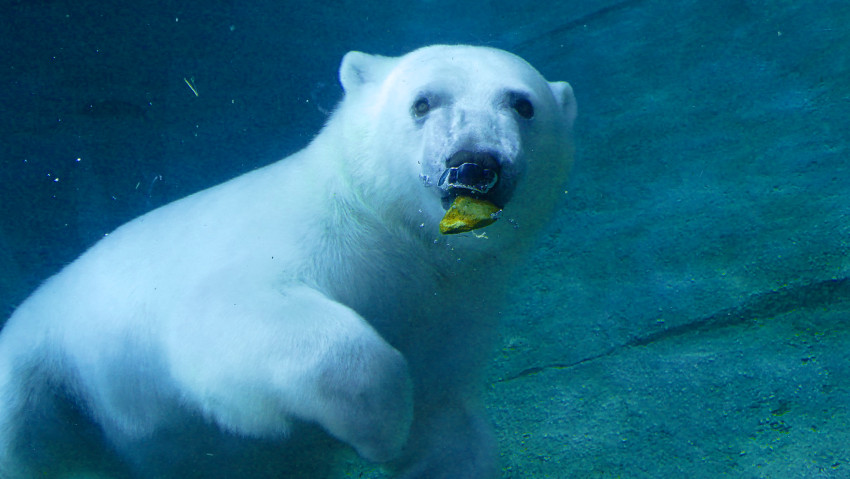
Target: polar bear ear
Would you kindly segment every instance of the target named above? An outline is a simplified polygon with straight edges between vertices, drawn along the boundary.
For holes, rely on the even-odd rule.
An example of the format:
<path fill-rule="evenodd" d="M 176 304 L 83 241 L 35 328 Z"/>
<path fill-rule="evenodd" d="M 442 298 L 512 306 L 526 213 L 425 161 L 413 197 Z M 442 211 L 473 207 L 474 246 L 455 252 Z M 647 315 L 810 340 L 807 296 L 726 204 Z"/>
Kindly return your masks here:
<path fill-rule="evenodd" d="M 549 85 L 557 103 L 561 108 L 568 122 L 568 126 L 571 128 L 577 115 L 577 106 L 572 87 L 569 83 L 561 81 L 563 82 L 549 82 Z"/>
<path fill-rule="evenodd" d="M 373 83 L 379 83 L 385 78 L 396 63 L 397 59 L 378 55 L 371 55 L 356 51 L 351 51 L 344 56 L 342 60 L 339 72 L 339 77 L 341 85 L 346 92 L 350 92 L 355 90 L 366 84 Z"/>

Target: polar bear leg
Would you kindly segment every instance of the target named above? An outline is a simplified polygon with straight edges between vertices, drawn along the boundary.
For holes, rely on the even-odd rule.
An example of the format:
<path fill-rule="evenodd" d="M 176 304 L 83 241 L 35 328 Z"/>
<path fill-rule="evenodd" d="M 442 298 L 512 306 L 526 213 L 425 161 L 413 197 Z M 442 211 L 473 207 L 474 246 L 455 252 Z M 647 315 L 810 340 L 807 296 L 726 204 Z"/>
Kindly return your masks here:
<path fill-rule="evenodd" d="M 258 438 L 287 436 L 293 419 L 317 423 L 332 435 L 355 448 L 364 458 L 383 462 L 397 456 L 406 441 L 412 419 L 412 388 L 406 360 L 354 311 L 305 286 L 260 290 L 247 285 L 241 289 L 233 287 L 230 294 L 204 297 L 202 302 L 187 298 L 184 309 L 172 312 L 187 319 L 169 321 L 166 329 L 150 336 L 146 347 L 120 345 L 113 350 L 134 352 L 132 358 L 105 361 L 131 375 L 139 363 L 123 364 L 154 353 L 169 373 L 133 379 L 143 391 L 162 391 L 145 397 L 145 416 L 104 387 L 113 383 L 100 380 L 111 369 L 89 370 L 79 391 L 111 442 L 126 459 L 146 469 L 161 461 L 163 451 L 192 447 L 178 441 L 142 450 L 132 446 L 147 442 L 163 427 L 181 431 L 199 411 L 203 418 L 235 436 Z M 0 358 L 0 476 L 15 479 L 33 477 L 29 462 L 12 452 L 23 427 L 21 382 L 42 381 L 42 375 L 22 379 L 8 356 Z M 152 331 L 128 330 L 125 337 L 138 338 Z M 180 391 L 176 399 L 169 391 Z"/>
<path fill-rule="evenodd" d="M 416 457 L 402 468 L 400 479 L 485 479 L 498 477 L 498 459 L 497 444 L 490 424 L 482 408 L 463 404 L 459 401 L 444 401 L 440 410 L 416 411 L 426 417 L 413 426 L 410 448 L 415 451 Z"/>
<path fill-rule="evenodd" d="M 175 342 L 167 347 L 173 375 L 180 391 L 206 415 L 227 430 L 250 437 L 286 434 L 288 430 L 287 418 L 315 421 L 332 435 L 354 447 L 363 457 L 375 461 L 389 460 L 398 454 L 406 441 L 412 417 L 412 386 L 404 357 L 390 345 L 358 314 L 313 289 L 300 285 L 282 289 L 241 291 L 234 302 L 221 297 L 211 306 L 207 301 L 202 308 L 204 320 L 183 323 L 182 330 L 172 331 Z"/>
<path fill-rule="evenodd" d="M 472 311 L 481 306 L 470 301 L 469 311 L 462 306 L 455 308 L 457 314 L 437 327 L 423 328 L 416 332 L 417 338 L 437 334 L 444 339 L 423 341 L 424 348 L 406 352 L 415 378 L 416 402 L 415 417 L 405 455 L 399 463 L 400 479 L 486 479 L 499 477 L 498 448 L 492 426 L 481 402 L 481 383 L 480 372 L 484 363 L 488 360 L 494 329 L 491 321 L 473 321 Z"/>

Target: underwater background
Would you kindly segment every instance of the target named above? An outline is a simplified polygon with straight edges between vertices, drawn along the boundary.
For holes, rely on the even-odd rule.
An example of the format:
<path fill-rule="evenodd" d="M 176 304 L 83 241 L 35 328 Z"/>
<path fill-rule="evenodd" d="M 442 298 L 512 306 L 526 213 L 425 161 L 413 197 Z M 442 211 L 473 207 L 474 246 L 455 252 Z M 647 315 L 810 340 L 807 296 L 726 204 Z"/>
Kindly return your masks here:
<path fill-rule="evenodd" d="M 503 48 L 524 57 L 548 79 L 570 81 L 579 103 L 576 164 L 562 207 L 523 270 L 500 318 L 501 335 L 486 375 L 486 403 L 499 439 L 505 478 L 601 478 L 846 478 L 850 477 L 850 91 L 850 4 L 844 1 L 658 0 L 527 2 L 513 0 L 325 1 L 134 1 L 0 0 L 0 155 L 0 315 L 4 318 L 41 282 L 115 227 L 150 209 L 274 161 L 306 146 L 342 94 L 336 79 L 339 60 L 349 49 L 394 56 L 431 43 L 468 43 Z M 382 469 L 362 462 L 352 451 L 334 477 L 386 477 Z"/>

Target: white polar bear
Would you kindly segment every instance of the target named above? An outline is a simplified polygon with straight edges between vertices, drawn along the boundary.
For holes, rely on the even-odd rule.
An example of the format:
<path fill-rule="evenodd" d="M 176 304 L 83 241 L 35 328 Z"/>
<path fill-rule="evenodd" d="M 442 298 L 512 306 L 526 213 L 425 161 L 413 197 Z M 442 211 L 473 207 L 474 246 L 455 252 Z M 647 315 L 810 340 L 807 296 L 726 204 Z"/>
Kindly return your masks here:
<path fill-rule="evenodd" d="M 13 313 L 0 336 L 0 478 L 15 479 L 88 473 L 111 477 L 253 477 L 321 477 L 321 471 L 293 467 L 306 453 L 307 436 L 326 453 L 342 445 L 318 430 L 323 430 L 370 460 L 386 462 L 403 478 L 483 478 L 497 475 L 494 441 L 476 398 L 476 373 L 486 352 L 487 337 L 497 319 L 500 291 L 511 286 L 511 265 L 550 216 L 563 191 L 571 160 L 570 130 L 577 110 L 572 90 L 566 82 L 550 83 L 522 59 L 498 49 L 466 46 L 430 46 L 396 58 L 347 53 L 339 70 L 345 97 L 319 135 L 305 149 L 281 161 L 157 209 L 117 229 L 43 285 Z M 500 219 L 479 234 L 441 235 L 437 227 L 451 200 L 457 195 L 477 196 L 504 208 Z M 485 185 L 473 186 L 487 171 Z"/>

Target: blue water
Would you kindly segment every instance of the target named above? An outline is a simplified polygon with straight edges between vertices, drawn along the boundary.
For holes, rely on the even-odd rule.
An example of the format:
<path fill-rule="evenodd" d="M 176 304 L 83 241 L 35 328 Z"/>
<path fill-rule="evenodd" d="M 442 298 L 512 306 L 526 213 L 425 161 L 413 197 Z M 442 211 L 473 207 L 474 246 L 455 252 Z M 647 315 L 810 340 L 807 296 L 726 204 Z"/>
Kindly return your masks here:
<path fill-rule="evenodd" d="M 350 49 L 395 56 L 425 44 L 458 42 L 494 46 L 518 53 L 550 79 L 572 83 L 579 103 L 576 163 L 567 198 L 516 284 L 487 375 L 487 405 L 497 429 L 504 477 L 639 478 L 669 477 L 850 478 L 850 284 L 850 28 L 850 7 L 844 2 L 777 2 L 741 0 L 663 2 L 648 0 L 569 2 L 464 1 L 370 2 L 84 2 L 6 0 L 0 4 L 0 36 L 5 54 L 0 93 L 0 305 L 5 317 L 42 281 L 118 225 L 153 208 L 278 159 L 306 145 L 342 93 L 335 80 L 340 57 Z M 383 477 L 380 470 L 350 457 L 343 474 Z"/>

